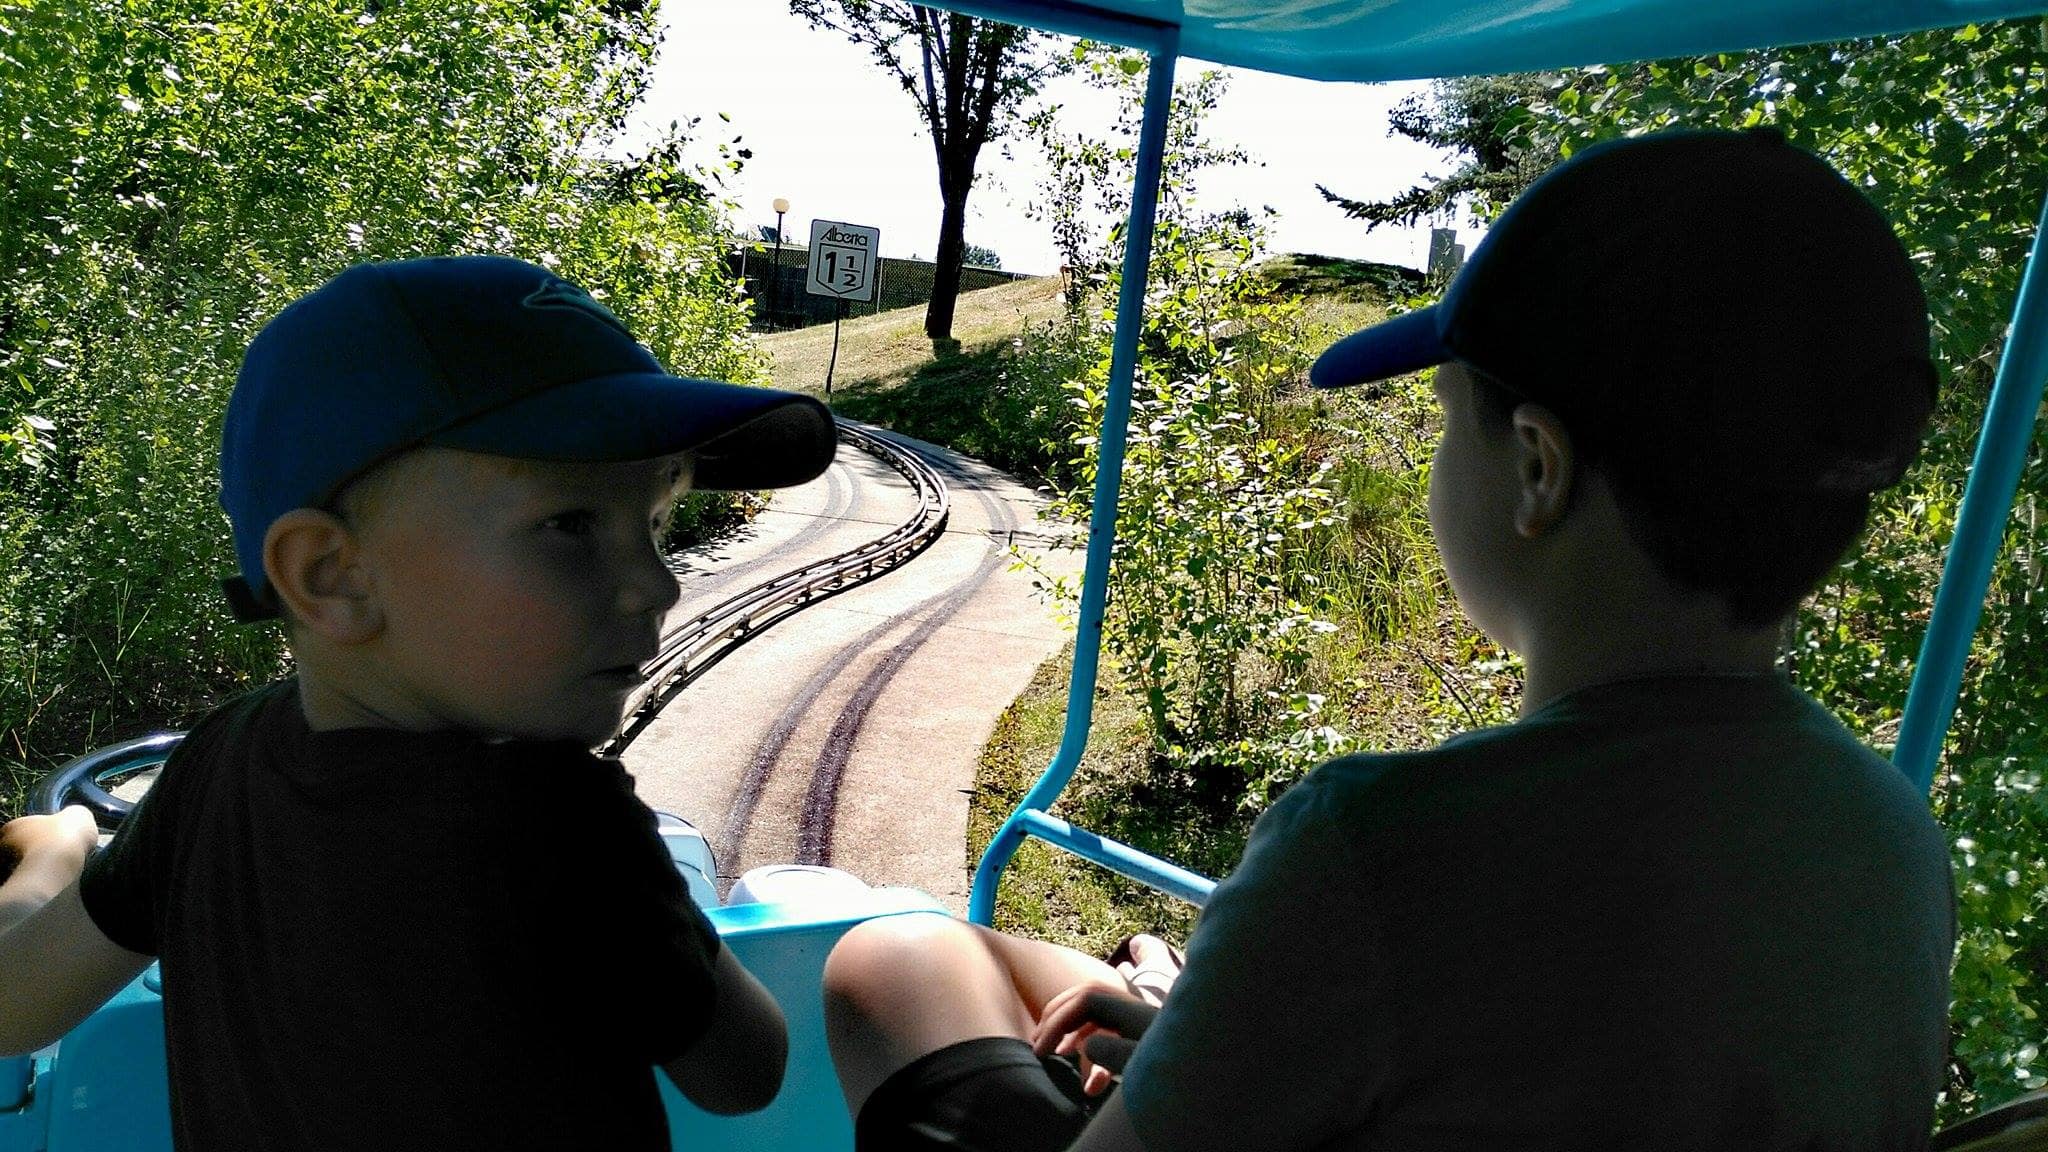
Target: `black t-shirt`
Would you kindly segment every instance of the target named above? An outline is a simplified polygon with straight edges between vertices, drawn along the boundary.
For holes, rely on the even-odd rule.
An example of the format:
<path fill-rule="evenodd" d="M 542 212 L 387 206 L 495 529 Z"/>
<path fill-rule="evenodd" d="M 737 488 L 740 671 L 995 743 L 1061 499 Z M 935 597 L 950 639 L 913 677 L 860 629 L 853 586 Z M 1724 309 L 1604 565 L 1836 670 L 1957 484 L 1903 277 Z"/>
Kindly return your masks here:
<path fill-rule="evenodd" d="M 709 1023 L 718 939 L 689 895 L 622 766 L 568 742 L 486 742 L 472 735 L 365 729 L 310 733 L 293 680 L 243 696 L 210 714 L 182 743 L 112 844 L 89 861 L 80 888 L 87 912 L 112 942 L 161 959 L 174 1136 L 179 1149 L 667 1149 L 669 1140 L 652 1067 L 684 1053 Z"/>

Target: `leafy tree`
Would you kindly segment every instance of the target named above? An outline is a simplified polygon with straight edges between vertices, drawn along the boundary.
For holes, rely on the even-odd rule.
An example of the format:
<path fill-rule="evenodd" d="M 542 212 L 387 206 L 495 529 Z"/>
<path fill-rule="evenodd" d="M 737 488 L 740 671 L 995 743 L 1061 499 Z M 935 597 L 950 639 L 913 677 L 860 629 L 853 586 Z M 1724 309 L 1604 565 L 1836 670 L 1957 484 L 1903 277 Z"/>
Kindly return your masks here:
<path fill-rule="evenodd" d="M 1307 367 L 1298 299 L 1276 298 L 1254 267 L 1262 233 L 1247 213 L 1199 211 L 1196 183 L 1204 169 L 1246 162 L 1245 153 L 1208 142 L 1201 126 L 1226 89 L 1222 75 L 1211 72 L 1177 83 L 1168 123 L 1163 178 L 1128 431 L 1104 638 L 1108 653 L 1142 692 L 1156 748 L 1148 792 L 1151 801 L 1198 824 L 1229 823 L 1267 802 L 1268 781 L 1289 780 L 1335 749 L 1341 739 L 1319 715 L 1324 699 L 1306 688 L 1314 644 L 1333 627 L 1320 618 L 1328 600 L 1313 582 L 1298 579 L 1302 533 L 1337 522 L 1324 467 L 1299 438 L 1274 436 L 1270 428 L 1283 393 Z M 1065 134 L 1052 114 L 1035 126 L 1052 162 L 1046 190 L 1064 207 L 1071 236 L 1101 236 L 1077 246 L 1083 260 L 1115 298 L 1125 237 L 1119 218 L 1127 214 L 1144 87 L 1143 59 L 1086 45 L 1076 54 L 1095 82 L 1119 95 L 1120 117 L 1108 137 Z M 1114 308 L 1074 318 L 1099 353 L 1091 369 L 1070 383 L 1074 480 L 1060 491 L 1053 514 L 1084 520 L 1091 501 L 1115 316 Z M 1229 864 L 1228 855 L 1199 862 L 1212 869 Z"/>
<path fill-rule="evenodd" d="M 1043 34 L 1019 27 L 894 0 L 791 0 L 791 10 L 818 27 L 836 30 L 870 51 L 876 61 L 916 102 L 934 146 L 942 204 L 932 299 L 928 306 L 925 331 L 932 340 L 949 340 L 967 247 L 964 237 L 967 201 L 981 148 L 1004 131 L 1021 103 L 1064 66 L 1065 56 L 1040 51 Z"/>
<path fill-rule="evenodd" d="M 1390 224 L 1410 227 L 1426 220 L 1447 221 L 1462 204 L 1479 224 L 1491 219 L 1548 165 L 1548 156 L 1525 145 L 1524 130 L 1530 119 L 1529 104 L 1549 94 L 1553 78 L 1542 74 L 1464 77 L 1436 81 L 1428 92 L 1407 97 L 1391 110 L 1389 133 L 1452 152 L 1459 164 L 1449 175 L 1420 183 L 1387 200 L 1365 201 L 1347 198 L 1318 183 L 1316 187 L 1325 200 L 1340 206 L 1348 216 L 1365 221 L 1368 229 Z"/>
<path fill-rule="evenodd" d="M 1000 269 L 1002 265 L 1001 258 L 991 249 L 979 245 L 967 244 L 964 250 L 964 264 L 993 269 Z"/>
<path fill-rule="evenodd" d="M 1070 51 L 1067 66 L 1078 71 L 1091 87 L 1118 94 L 1118 115 L 1108 137 L 1068 131 L 1057 107 L 1039 109 L 1024 121 L 1025 133 L 1047 159 L 1047 173 L 1026 213 L 1049 224 L 1056 247 L 1071 276 L 1067 296 L 1069 308 L 1078 309 L 1091 286 L 1102 286 L 1117 265 L 1143 111 L 1140 85 L 1147 66 L 1142 56 L 1097 43 L 1077 42 Z M 1185 87 L 1177 87 L 1176 114 L 1169 117 L 1162 165 L 1162 215 L 1194 221 L 1193 193 L 1196 176 L 1205 170 L 1248 163 L 1251 157 L 1241 148 L 1219 145 L 1202 134 L 1202 119 L 1227 88 L 1219 74 L 1209 73 Z M 1204 218 L 1203 227 L 1217 222 Z"/>
<path fill-rule="evenodd" d="M 695 117 L 686 122 L 672 121 L 643 154 L 614 160 L 586 160 L 587 171 L 578 178 L 608 199 L 703 206 L 711 204 L 725 185 L 726 177 L 752 157 L 751 149 L 741 147 L 738 137 L 718 144 L 719 162 L 707 169 L 696 168 L 683 159 L 684 150 L 693 142 L 702 120 Z"/>

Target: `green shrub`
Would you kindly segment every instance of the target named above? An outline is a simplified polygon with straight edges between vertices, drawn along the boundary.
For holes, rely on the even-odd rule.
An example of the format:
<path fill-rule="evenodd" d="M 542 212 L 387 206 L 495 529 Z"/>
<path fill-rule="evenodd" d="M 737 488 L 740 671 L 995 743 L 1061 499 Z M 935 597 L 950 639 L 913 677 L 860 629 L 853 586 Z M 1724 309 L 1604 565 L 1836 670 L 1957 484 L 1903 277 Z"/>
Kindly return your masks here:
<path fill-rule="evenodd" d="M 403 5 L 229 3 L 200 11 L 171 0 L 83 0 L 0 10 L 0 96 L 11 134 L 0 178 L 0 816 L 17 812 L 22 782 L 71 754 L 145 727 L 182 726 L 225 694 L 284 668 L 276 630 L 229 624 L 216 582 L 235 565 L 216 500 L 215 453 L 223 407 L 246 341 L 280 307 L 355 261 L 451 252 L 494 252 L 536 260 L 582 282 L 637 328 L 672 369 L 744 380 L 763 377 L 744 336 L 745 306 L 726 274 L 709 177 L 677 166 L 674 143 L 638 161 L 596 160 L 646 81 L 659 31 L 653 8 L 573 0 L 539 9 L 509 0 L 439 0 Z"/>
<path fill-rule="evenodd" d="M 1131 802 L 1156 813 L 1155 828 L 1190 823 L 1195 842 L 1209 842 L 1211 829 L 1238 829 L 1282 786 L 1342 744 L 1308 678 L 1319 638 L 1335 630 L 1319 575 L 1304 568 L 1305 540 L 1339 522 L 1325 476 L 1331 466 L 1302 439 L 1269 432 L 1306 365 L 1299 301 L 1256 273 L 1260 231 L 1246 215 L 1203 216 L 1194 210 L 1194 178 L 1204 167 L 1241 162 L 1242 154 L 1213 148 L 1201 136 L 1201 119 L 1222 94 L 1222 79 L 1212 72 L 1178 85 L 1168 129 L 1167 178 L 1157 221 L 1130 415 L 1104 633 L 1106 652 L 1145 702 L 1155 757 Z M 1066 137 L 1046 118 L 1034 126 L 1054 170 L 1046 188 L 1075 244 L 1080 189 L 1092 188 L 1106 215 L 1118 213 L 1133 160 L 1129 141 Z M 1079 520 L 1087 516 L 1098 462 L 1096 433 L 1105 415 L 1113 310 L 1093 317 L 1076 311 L 1098 350 L 1086 372 L 1069 383 L 1074 424 L 1071 482 L 1061 488 L 1051 514 Z M 1088 251 L 1082 279 L 1106 283 L 1104 299 L 1115 300 L 1121 278 L 1122 230 L 1112 227 L 1104 244 Z M 1142 70 L 1104 61 L 1091 74 L 1125 101 L 1121 131 L 1133 133 Z"/>
<path fill-rule="evenodd" d="M 1007 343 L 937 358 L 919 367 L 909 380 L 880 387 L 856 387 L 841 391 L 833 400 L 836 412 L 948 447 L 1032 480 L 1062 483 L 1072 478 L 1067 446 L 1076 418 L 1065 385 L 1082 372 L 1095 354 L 1094 333 L 1072 322 L 1054 322 L 1027 330 Z"/>
<path fill-rule="evenodd" d="M 1299 374 L 1303 362 L 1287 321 L 1291 301 L 1269 299 L 1249 267 L 1255 244 L 1250 235 L 1219 229 L 1195 231 L 1168 219 L 1155 232 L 1156 279 L 1145 317 L 1142 342 L 1149 348 L 1134 380 L 1105 635 L 1107 649 L 1145 698 L 1159 757 L 1153 798 L 1180 797 L 1215 815 L 1259 810 L 1274 789 L 1332 752 L 1341 741 L 1320 715 L 1324 700 L 1305 681 L 1316 637 L 1334 629 L 1320 613 L 1327 601 L 1316 574 L 1306 571 L 1297 553 L 1305 536 L 1337 522 L 1323 467 L 1311 461 L 1300 442 L 1269 436 L 1264 427 L 1279 387 Z M 1106 399 L 1106 357 L 1072 387 L 1086 428 L 1100 426 Z M 1084 436 L 1076 481 L 1058 510 L 1078 519 L 1092 498 L 1095 440 Z"/>

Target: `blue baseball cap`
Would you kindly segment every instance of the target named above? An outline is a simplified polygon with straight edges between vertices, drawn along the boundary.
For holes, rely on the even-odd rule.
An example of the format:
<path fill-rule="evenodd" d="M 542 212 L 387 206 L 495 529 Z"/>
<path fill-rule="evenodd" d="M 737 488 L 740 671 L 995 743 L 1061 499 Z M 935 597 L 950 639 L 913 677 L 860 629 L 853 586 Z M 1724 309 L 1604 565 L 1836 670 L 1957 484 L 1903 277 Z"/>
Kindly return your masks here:
<path fill-rule="evenodd" d="M 800 394 L 669 375 L 614 314 L 583 290 L 543 268 L 507 257 L 460 256 L 365 264 L 346 270 L 272 319 L 250 344 L 228 406 L 221 445 L 221 503 L 231 523 L 241 576 L 223 581 L 236 617 L 249 622 L 278 615 L 263 569 L 263 541 L 272 522 L 291 509 L 326 506 L 355 477 L 403 450 L 429 445 L 529 460 L 619 462 L 693 452 L 698 489 L 749 490 L 799 485 L 823 473 L 836 453 L 836 425 L 824 404 Z"/>
<path fill-rule="evenodd" d="M 1435 306 L 1412 311 L 1337 341 L 1311 367 L 1312 386 L 1337 389 L 1456 361 L 1478 369 L 1517 397 L 1551 407 L 1589 458 L 1608 460 L 1642 478 L 1668 477 L 1681 484 L 1707 478 L 1775 490 L 1873 491 L 1897 481 L 1916 454 L 1937 390 L 1926 300 L 1912 263 L 1882 213 L 1825 162 L 1770 131 L 1679 130 L 1616 140 L 1585 149 L 1543 175 L 1499 217 Z"/>

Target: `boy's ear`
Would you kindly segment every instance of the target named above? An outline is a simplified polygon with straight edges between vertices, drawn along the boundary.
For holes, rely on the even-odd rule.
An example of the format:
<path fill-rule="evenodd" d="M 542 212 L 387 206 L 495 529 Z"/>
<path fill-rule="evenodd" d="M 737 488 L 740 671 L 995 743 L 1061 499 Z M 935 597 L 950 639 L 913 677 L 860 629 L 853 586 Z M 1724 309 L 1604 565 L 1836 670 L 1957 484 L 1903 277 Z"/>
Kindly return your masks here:
<path fill-rule="evenodd" d="M 310 508 L 298 508 L 281 515 L 267 531 L 264 543 L 265 576 L 272 590 L 297 624 L 340 644 L 356 644 L 373 638 L 383 630 L 383 614 L 360 569 L 358 544 L 348 524 L 332 513 Z"/>
<path fill-rule="evenodd" d="M 1545 534 L 1563 518 L 1569 506 L 1576 469 L 1575 455 L 1568 432 L 1555 413 L 1541 405 L 1527 402 L 1518 405 L 1511 416 L 1516 440 L 1516 466 L 1521 488 L 1514 515 L 1517 534 L 1532 539 Z"/>

